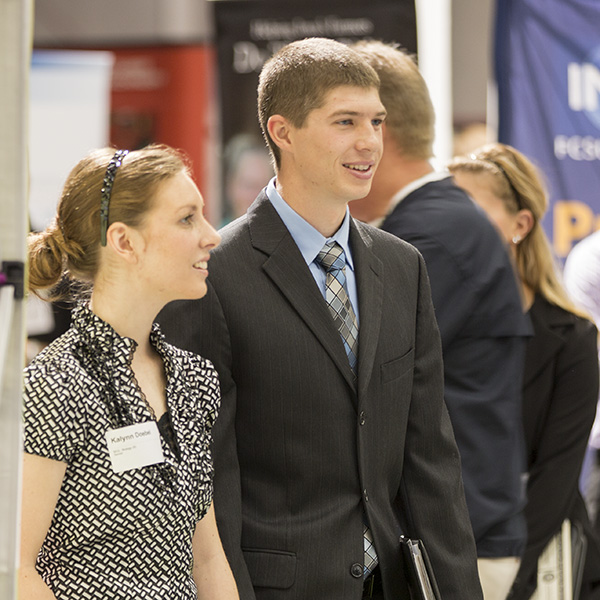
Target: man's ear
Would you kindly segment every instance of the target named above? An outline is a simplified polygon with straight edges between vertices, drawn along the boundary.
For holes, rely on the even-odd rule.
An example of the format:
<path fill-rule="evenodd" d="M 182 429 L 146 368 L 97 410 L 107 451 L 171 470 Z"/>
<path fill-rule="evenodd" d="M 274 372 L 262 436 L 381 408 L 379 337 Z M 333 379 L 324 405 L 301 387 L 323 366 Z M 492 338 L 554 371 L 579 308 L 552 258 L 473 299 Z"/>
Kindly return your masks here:
<path fill-rule="evenodd" d="M 282 150 L 288 150 L 291 146 L 291 139 L 290 135 L 292 128 L 290 123 L 285 117 L 276 114 L 270 117 L 267 122 L 267 129 L 272 141 Z"/>
<path fill-rule="evenodd" d="M 116 254 L 128 262 L 133 264 L 137 262 L 138 258 L 138 247 L 142 240 L 138 233 L 130 227 L 121 222 L 113 222 L 107 230 L 107 246 L 111 248 Z"/>

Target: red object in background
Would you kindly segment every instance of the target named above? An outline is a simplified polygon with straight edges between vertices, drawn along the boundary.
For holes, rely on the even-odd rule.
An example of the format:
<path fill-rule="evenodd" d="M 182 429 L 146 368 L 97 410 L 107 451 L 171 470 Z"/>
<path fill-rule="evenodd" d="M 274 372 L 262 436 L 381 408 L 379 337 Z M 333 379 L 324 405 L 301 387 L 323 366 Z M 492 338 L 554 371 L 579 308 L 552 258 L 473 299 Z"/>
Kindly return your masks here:
<path fill-rule="evenodd" d="M 217 145 L 215 107 L 215 51 L 210 45 L 179 46 L 132 48 L 110 48 L 115 57 L 111 97 L 111 118 L 110 143 L 118 148 L 135 149 L 152 142 L 161 143 L 184 150 L 191 159 L 195 179 L 211 213 L 210 207 L 215 183 L 218 179 L 217 164 L 214 156 Z"/>

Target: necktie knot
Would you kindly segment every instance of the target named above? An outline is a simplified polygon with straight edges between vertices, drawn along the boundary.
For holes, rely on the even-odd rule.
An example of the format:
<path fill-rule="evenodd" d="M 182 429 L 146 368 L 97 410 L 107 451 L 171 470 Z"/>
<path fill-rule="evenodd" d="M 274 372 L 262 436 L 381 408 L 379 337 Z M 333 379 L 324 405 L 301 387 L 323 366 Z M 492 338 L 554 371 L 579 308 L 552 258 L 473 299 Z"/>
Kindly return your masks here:
<path fill-rule="evenodd" d="M 346 267 L 345 254 L 341 246 L 336 242 L 331 242 L 324 245 L 322 249 L 316 257 L 316 262 L 319 264 L 328 272 L 335 270 L 342 270 Z"/>

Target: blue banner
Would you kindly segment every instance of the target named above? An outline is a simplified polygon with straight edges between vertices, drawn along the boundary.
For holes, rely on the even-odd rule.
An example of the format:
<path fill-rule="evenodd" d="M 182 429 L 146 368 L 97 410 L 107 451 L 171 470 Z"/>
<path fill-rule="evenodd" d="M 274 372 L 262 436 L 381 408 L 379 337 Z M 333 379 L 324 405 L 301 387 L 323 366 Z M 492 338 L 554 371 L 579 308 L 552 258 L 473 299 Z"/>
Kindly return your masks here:
<path fill-rule="evenodd" d="M 543 225 L 553 243 L 556 255 L 563 259 L 578 241 L 600 227 L 600 62 L 600 0 L 497 0 L 495 51 L 495 68 L 498 87 L 499 117 L 499 141 L 512 145 L 528 156 L 544 172 L 550 195 L 550 207 Z"/>

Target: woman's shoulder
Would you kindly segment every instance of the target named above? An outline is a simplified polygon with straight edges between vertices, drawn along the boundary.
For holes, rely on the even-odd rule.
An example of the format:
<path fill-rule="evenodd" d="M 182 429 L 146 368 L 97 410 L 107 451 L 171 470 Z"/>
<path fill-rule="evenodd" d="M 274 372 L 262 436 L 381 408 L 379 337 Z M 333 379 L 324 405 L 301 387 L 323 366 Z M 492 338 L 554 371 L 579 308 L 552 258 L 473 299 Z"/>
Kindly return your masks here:
<path fill-rule="evenodd" d="M 202 373 L 206 376 L 216 376 L 216 371 L 211 361 L 191 351 L 186 350 L 172 344 L 166 340 L 159 323 L 155 322 L 152 327 L 151 339 L 153 344 L 157 350 L 167 361 L 171 361 L 177 365 L 182 371 L 193 371 L 195 374 Z"/>
<path fill-rule="evenodd" d="M 82 366 L 74 350 L 76 334 L 70 330 L 50 344 L 25 368 L 23 396 L 24 447 L 27 452 L 62 461 L 68 462 L 74 451 L 85 444 L 89 424 L 90 404 L 96 396 L 93 392 L 95 383 Z"/>
<path fill-rule="evenodd" d="M 529 312 L 536 336 L 542 345 L 549 343 L 551 348 L 555 346 L 554 340 L 561 340 L 561 344 L 556 348 L 560 355 L 572 360 L 598 361 L 598 330 L 592 321 L 573 312 L 550 302 L 538 294 Z"/>
<path fill-rule="evenodd" d="M 595 334 L 597 330 L 595 324 L 589 319 L 551 302 L 538 293 L 530 310 L 531 314 L 551 328 L 564 328 L 568 329 L 573 328 L 578 332 L 591 334 Z"/>
<path fill-rule="evenodd" d="M 86 369 L 77 353 L 74 333 L 70 330 L 54 341 L 35 357 L 29 365 L 24 369 L 23 390 L 23 404 L 26 414 L 39 413 L 46 413 L 50 411 L 62 414 L 65 419 L 67 414 L 83 416 L 89 410 L 90 402 L 94 402 L 98 396 L 99 383 Z"/>
<path fill-rule="evenodd" d="M 76 350 L 78 343 L 78 337 L 76 331 L 71 328 L 44 348 L 24 369 L 26 382 L 28 379 L 42 376 L 48 378 L 59 378 L 63 380 L 75 380 L 84 375 L 84 371 Z"/>
<path fill-rule="evenodd" d="M 180 410 L 189 415 L 189 422 L 193 422 L 192 413 L 202 415 L 204 425 L 210 429 L 213 425 L 219 412 L 221 399 L 219 376 L 211 361 L 195 353 L 176 347 L 163 340 L 161 350 L 165 355 L 168 377 L 170 381 L 170 388 L 174 399 L 185 399 L 179 406 Z"/>
<path fill-rule="evenodd" d="M 193 372 L 194 375 L 201 375 L 205 377 L 217 377 L 216 369 L 211 361 L 193 352 L 179 348 L 168 343 L 166 343 L 173 358 L 178 361 L 184 371 Z"/>

